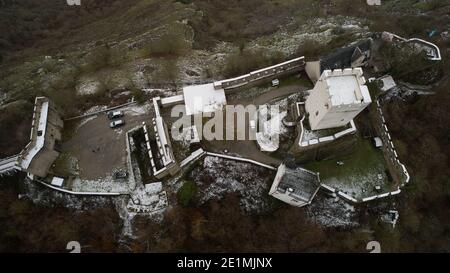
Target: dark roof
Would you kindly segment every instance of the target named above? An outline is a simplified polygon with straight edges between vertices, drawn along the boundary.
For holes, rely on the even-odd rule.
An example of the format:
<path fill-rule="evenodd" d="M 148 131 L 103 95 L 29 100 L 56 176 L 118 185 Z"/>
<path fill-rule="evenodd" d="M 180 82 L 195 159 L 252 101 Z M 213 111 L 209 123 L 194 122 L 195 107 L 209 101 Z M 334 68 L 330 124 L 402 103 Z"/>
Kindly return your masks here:
<path fill-rule="evenodd" d="M 293 168 L 286 167 L 285 173 L 282 177 L 277 189 L 279 191 L 284 193 L 290 189 L 293 191 L 290 194 L 296 198 L 301 200 L 305 202 L 309 202 L 314 196 L 320 186 L 319 178 L 318 174 L 299 167 Z"/>
<path fill-rule="evenodd" d="M 359 57 L 364 52 L 370 51 L 371 47 L 372 39 L 367 39 L 365 40 L 359 41 L 355 43 L 345 47 L 341 48 L 330 54 L 320 59 L 321 65 L 321 74 L 325 70 L 329 70 L 349 68 L 351 67 L 352 61 Z"/>

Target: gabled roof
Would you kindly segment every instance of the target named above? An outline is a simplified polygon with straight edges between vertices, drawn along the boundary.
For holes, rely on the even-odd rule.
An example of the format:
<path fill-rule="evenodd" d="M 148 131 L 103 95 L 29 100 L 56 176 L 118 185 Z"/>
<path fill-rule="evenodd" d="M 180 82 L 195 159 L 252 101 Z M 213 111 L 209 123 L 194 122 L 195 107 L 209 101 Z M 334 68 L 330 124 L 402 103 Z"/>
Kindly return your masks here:
<path fill-rule="evenodd" d="M 352 62 L 360 57 L 365 52 L 369 51 L 371 49 L 372 39 L 367 39 L 365 40 L 359 41 L 355 43 L 345 47 L 341 48 L 326 56 L 320 59 L 321 65 L 320 70 L 321 74 L 324 70 L 342 69 L 351 67 Z"/>

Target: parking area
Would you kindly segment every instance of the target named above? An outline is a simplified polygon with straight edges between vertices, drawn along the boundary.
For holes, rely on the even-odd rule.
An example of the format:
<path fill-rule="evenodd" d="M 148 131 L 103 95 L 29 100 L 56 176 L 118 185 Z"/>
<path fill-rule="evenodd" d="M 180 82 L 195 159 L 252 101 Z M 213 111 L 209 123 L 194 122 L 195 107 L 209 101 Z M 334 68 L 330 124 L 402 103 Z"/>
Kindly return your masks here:
<path fill-rule="evenodd" d="M 115 171 L 127 169 L 126 158 L 126 132 L 131 129 L 142 124 L 145 120 L 148 124 L 151 120 L 151 111 L 153 111 L 149 105 L 141 106 L 129 106 L 118 110 L 124 111 L 124 116 L 118 119 L 124 120 L 125 124 L 114 129 L 109 126 L 111 121 L 108 117 L 106 113 L 103 113 L 77 120 L 70 138 L 62 144 L 62 153 L 67 153 L 76 159 L 78 170 L 78 174 L 82 180 L 95 180 L 100 178 L 109 176 Z"/>

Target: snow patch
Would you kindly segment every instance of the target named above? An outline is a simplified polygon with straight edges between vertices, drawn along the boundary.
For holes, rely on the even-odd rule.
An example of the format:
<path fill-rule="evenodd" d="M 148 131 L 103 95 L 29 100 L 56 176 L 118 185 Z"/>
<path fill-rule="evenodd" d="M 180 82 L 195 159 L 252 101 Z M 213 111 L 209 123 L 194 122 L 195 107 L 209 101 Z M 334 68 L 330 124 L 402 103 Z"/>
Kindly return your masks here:
<path fill-rule="evenodd" d="M 239 193 L 241 199 L 240 202 L 241 208 L 246 212 L 261 212 L 268 208 L 268 197 L 267 193 L 269 189 L 269 185 L 275 174 L 262 167 L 247 163 L 244 163 L 211 156 L 206 156 L 203 161 L 203 166 L 194 170 L 192 174 L 195 182 L 199 185 L 200 201 L 202 203 L 212 199 L 221 199 L 228 193 L 235 192 Z"/>
<path fill-rule="evenodd" d="M 318 195 L 312 204 L 306 207 L 308 216 L 314 221 L 319 224 L 326 227 L 355 227 L 359 225 L 356 219 L 357 217 L 357 213 L 355 207 L 351 205 L 337 197 L 334 198 L 330 197 L 326 197 L 322 195 Z"/>

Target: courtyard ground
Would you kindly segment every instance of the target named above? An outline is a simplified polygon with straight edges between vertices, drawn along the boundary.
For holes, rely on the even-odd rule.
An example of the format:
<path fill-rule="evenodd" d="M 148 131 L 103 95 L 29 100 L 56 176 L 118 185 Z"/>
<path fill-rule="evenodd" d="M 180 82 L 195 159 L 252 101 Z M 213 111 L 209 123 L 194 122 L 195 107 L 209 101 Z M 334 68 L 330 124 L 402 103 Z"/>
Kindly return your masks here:
<path fill-rule="evenodd" d="M 66 127 L 64 143 L 62 145 L 62 153 L 55 163 L 53 172 L 68 175 L 78 176 L 80 179 L 79 185 L 74 185 L 79 191 L 100 189 L 108 191 L 113 189 L 110 186 L 102 187 L 102 185 L 90 185 L 97 183 L 110 184 L 114 171 L 121 170 L 127 170 L 126 133 L 129 130 L 142 124 L 142 122 L 151 122 L 151 108 L 146 104 L 141 106 L 135 105 L 122 108 L 125 114 L 123 118 L 125 125 L 112 130 L 109 126 L 110 121 L 104 112 L 75 121 L 70 121 Z"/>

